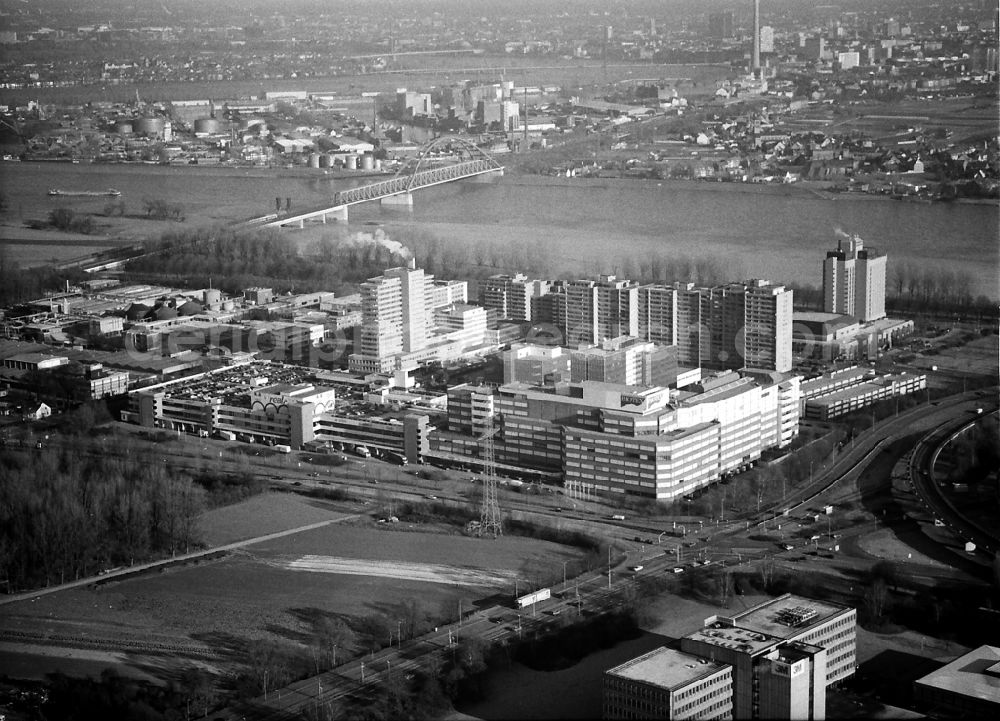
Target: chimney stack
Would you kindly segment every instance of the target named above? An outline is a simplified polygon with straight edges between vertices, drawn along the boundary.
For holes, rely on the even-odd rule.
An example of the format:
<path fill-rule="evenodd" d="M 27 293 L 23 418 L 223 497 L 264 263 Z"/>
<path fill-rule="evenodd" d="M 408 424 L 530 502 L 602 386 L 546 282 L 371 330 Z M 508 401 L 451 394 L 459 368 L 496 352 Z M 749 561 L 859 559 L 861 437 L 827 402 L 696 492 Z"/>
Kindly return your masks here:
<path fill-rule="evenodd" d="M 752 62 L 752 73 L 754 78 L 761 79 L 760 50 L 760 9 L 759 4 L 760 0 L 753 0 L 753 39 Z"/>

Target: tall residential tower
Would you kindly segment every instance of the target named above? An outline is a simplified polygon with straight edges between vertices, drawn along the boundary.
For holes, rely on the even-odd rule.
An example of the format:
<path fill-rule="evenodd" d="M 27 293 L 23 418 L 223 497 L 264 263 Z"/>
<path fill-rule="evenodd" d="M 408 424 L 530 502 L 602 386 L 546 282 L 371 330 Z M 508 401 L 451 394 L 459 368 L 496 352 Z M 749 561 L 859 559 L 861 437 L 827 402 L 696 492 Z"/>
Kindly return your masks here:
<path fill-rule="evenodd" d="M 838 249 L 828 252 L 823 264 L 823 296 L 825 312 L 850 315 L 865 323 L 885 317 L 886 256 L 871 248 L 865 249 L 863 240 L 856 236 L 838 238 Z"/>

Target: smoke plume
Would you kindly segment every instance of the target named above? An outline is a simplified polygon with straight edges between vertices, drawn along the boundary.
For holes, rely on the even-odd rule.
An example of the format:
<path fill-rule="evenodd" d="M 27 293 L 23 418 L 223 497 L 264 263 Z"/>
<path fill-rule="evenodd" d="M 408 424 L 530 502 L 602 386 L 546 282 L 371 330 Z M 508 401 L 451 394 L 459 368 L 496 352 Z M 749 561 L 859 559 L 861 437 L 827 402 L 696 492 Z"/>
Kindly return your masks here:
<path fill-rule="evenodd" d="M 409 259 L 413 257 L 412 252 L 400 242 L 393 240 L 387 236 L 383 230 L 380 228 L 371 233 L 359 232 L 351 234 L 345 244 L 347 247 L 357 247 L 374 244 L 380 246 L 405 259 Z"/>

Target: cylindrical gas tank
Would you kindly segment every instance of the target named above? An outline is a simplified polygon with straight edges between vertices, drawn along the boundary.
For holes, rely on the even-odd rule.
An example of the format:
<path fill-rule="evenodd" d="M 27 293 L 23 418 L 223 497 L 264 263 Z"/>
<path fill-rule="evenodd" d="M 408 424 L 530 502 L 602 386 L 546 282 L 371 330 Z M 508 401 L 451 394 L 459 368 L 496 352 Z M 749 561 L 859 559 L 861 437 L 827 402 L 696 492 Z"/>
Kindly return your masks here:
<path fill-rule="evenodd" d="M 210 118 L 199 118 L 194 120 L 193 129 L 196 134 L 217 134 L 220 130 L 220 125 L 217 119 L 208 117 Z"/>
<path fill-rule="evenodd" d="M 357 155 L 346 155 L 345 158 L 345 168 L 349 170 L 357 170 Z"/>
<path fill-rule="evenodd" d="M 366 154 L 361 157 L 361 169 L 369 171 L 374 168 L 374 157 L 370 154 Z"/>

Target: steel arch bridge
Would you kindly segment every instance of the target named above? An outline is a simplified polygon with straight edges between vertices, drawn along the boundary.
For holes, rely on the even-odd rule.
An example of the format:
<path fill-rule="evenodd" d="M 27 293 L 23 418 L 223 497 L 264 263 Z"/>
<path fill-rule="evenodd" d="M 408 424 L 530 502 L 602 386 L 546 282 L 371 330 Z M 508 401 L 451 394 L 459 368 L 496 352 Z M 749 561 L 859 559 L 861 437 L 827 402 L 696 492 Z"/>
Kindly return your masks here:
<path fill-rule="evenodd" d="M 339 192 L 334 195 L 335 205 L 349 205 L 414 191 L 418 189 L 487 173 L 503 173 L 503 166 L 484 150 L 465 139 L 457 137 L 439 137 L 423 146 L 414 160 L 399 168 L 392 179 Z M 461 161 L 433 167 L 434 159 L 431 154 L 440 149 L 459 149 Z"/>
<path fill-rule="evenodd" d="M 333 196 L 331 204 L 286 214 L 273 214 L 252 219 L 241 224 L 246 227 L 281 227 L 294 226 L 303 227 L 307 219 L 326 223 L 328 216 L 347 221 L 348 206 L 376 200 L 390 202 L 397 198 L 412 203 L 412 192 L 419 189 L 473 177 L 492 174 L 503 175 L 504 167 L 494 157 L 468 140 L 455 136 L 442 136 L 431 141 L 422 147 L 416 157 L 400 168 L 392 178 L 371 184 L 336 192 Z M 439 159 L 437 153 L 441 150 L 457 151 L 459 156 L 459 161 L 435 165 Z"/>

